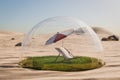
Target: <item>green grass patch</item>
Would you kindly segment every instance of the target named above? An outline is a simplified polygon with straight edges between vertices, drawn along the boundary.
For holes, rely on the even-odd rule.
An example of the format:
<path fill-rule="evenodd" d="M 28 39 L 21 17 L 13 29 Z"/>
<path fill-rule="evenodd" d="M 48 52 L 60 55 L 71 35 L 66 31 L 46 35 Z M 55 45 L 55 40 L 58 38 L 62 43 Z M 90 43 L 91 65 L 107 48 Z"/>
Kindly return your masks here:
<path fill-rule="evenodd" d="M 64 71 L 81 71 L 94 69 L 102 67 L 104 65 L 101 61 L 101 60 L 96 59 L 98 58 L 84 57 L 85 56 L 78 57 L 68 60 L 63 60 L 65 59 L 61 56 L 59 57 L 57 61 L 55 61 L 57 57 L 58 56 L 43 56 L 41 57 L 30 57 L 23 60 L 19 63 L 23 68 L 28 68 L 40 70 L 49 70 Z"/>

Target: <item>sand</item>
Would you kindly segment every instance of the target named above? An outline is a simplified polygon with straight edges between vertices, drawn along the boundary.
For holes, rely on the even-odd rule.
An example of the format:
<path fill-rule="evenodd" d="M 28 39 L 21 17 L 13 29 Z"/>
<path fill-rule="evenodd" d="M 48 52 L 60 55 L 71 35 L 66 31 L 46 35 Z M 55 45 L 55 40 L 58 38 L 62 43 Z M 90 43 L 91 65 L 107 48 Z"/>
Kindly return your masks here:
<path fill-rule="evenodd" d="M 101 59 L 106 62 L 106 65 L 101 68 L 92 70 L 84 71 L 73 72 L 69 72 L 51 71 L 42 71 L 27 69 L 21 68 L 18 64 L 18 63 L 20 60 L 21 51 L 21 47 L 15 47 L 14 45 L 19 42 L 23 41 L 24 35 L 25 34 L 19 33 L 14 32 L 0 31 L 0 80 L 120 80 L 120 45 L 120 41 L 112 41 L 102 42 L 104 49 L 104 51 L 100 54 L 105 54 L 103 55 L 102 55 Z M 43 50 L 43 52 L 33 48 L 34 50 L 34 51 L 30 53 L 25 55 L 26 56 L 40 56 L 48 54 L 50 51 L 54 51 L 47 47 L 47 48 L 43 46 L 42 50 Z M 98 34 L 100 38 L 104 36 L 111 35 L 103 32 L 98 30 Z M 90 54 L 88 50 L 87 55 L 92 56 L 96 55 L 94 54 Z M 71 46 L 72 47 L 71 51 L 77 49 L 73 46 Z M 11 40 L 11 38 L 15 38 L 15 40 Z M 56 55 L 57 55 L 55 51 L 53 54 Z M 80 40 L 84 42 L 86 40 Z M 81 55 L 83 54 L 80 54 L 76 53 L 76 54 Z M 83 46 L 88 46 L 87 44 Z M 34 53 L 35 50 L 37 53 Z M 45 38 L 41 39 L 44 40 L 44 39 Z M 41 53 L 38 53 L 39 51 Z M 70 49 L 70 45 L 69 47 Z"/>

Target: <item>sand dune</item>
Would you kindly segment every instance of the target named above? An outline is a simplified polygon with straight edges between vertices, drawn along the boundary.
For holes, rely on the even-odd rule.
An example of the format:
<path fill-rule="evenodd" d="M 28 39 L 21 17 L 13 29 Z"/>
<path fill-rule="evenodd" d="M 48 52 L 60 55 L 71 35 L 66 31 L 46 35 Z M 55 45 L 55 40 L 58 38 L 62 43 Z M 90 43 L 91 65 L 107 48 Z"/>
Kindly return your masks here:
<path fill-rule="evenodd" d="M 23 33 L 16 32 L 6 31 L 1 31 L 0 29 L 0 35 L 8 36 L 11 35 L 23 35 Z"/>
<path fill-rule="evenodd" d="M 112 35 L 113 33 L 103 28 L 99 27 L 92 27 L 93 30 L 98 34 L 105 34 Z"/>
<path fill-rule="evenodd" d="M 15 47 L 14 45 L 19 42 L 22 42 L 24 38 L 24 34 L 20 33 L 13 32 L 1 31 L 0 32 L 0 80 L 120 80 L 120 46 L 120 42 L 118 41 L 114 41 L 102 42 L 104 49 L 105 50 L 101 53 L 102 57 L 99 57 L 106 62 L 106 65 L 103 67 L 98 69 L 86 71 L 73 72 L 69 72 L 51 71 L 39 71 L 27 69 L 20 68 L 18 64 L 19 60 L 20 62 L 21 51 L 21 47 Z M 34 51 L 28 54 L 24 54 L 27 56 L 27 55 L 32 56 L 40 56 L 44 54 L 48 54 L 54 50 L 49 49 L 49 47 L 46 47 L 42 46 L 42 51 L 38 49 L 34 48 Z M 95 32 L 99 35 L 100 38 L 106 36 L 111 34 L 109 33 L 108 35 L 108 31 L 105 30 L 101 28 L 94 28 Z M 47 38 L 47 36 L 43 36 L 41 40 L 42 41 Z M 91 55 L 95 56 L 88 51 L 87 50 L 87 54 L 90 55 Z M 72 47 L 71 45 L 71 51 L 73 50 L 74 52 L 74 46 Z M 81 39 L 81 44 L 83 41 L 83 43 L 85 42 L 84 37 L 82 41 Z M 80 47 L 81 50 L 85 50 L 83 47 Z M 82 55 L 82 51 L 81 52 L 77 55 Z M 57 55 L 57 53 L 55 52 L 52 54 Z M 15 38 L 15 40 L 11 40 L 11 38 Z M 87 44 L 83 46 L 88 46 Z M 74 39 L 76 38 L 75 36 Z"/>

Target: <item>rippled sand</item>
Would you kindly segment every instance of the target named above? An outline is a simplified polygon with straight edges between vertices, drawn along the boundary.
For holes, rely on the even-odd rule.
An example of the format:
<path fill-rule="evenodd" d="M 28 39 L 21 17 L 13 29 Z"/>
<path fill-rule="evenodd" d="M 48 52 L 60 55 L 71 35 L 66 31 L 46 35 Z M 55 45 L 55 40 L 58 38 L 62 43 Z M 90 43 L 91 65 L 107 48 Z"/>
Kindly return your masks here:
<path fill-rule="evenodd" d="M 69 72 L 51 71 L 41 71 L 26 69 L 22 69 L 24 68 L 19 67 L 18 63 L 20 59 L 19 56 L 20 58 L 21 51 L 21 47 L 15 47 L 14 45 L 17 43 L 22 41 L 24 36 L 24 34 L 18 33 L 4 32 L 0 32 L 0 80 L 120 80 L 120 42 L 118 41 L 114 41 L 102 42 L 104 49 L 103 53 L 102 51 L 103 56 L 101 57 L 100 58 L 106 62 L 106 65 L 104 67 L 97 69 L 87 71 Z M 40 56 L 44 54 L 31 53 L 30 52 L 29 56 Z M 100 34 L 99 32 L 99 37 L 106 36 L 106 34 L 104 34 L 101 32 Z M 45 54 L 49 54 L 48 53 L 47 51 L 43 53 Z M 11 40 L 14 36 L 15 40 Z M 56 55 L 58 54 L 54 53 L 52 54 Z M 48 46 L 48 51 L 50 50 Z M 82 40 L 83 42 L 86 40 Z M 88 54 L 89 56 L 89 52 L 88 50 Z M 73 47 L 72 48 L 74 51 Z M 80 53 L 79 55 L 81 55 Z M 87 47 L 87 44 L 86 45 Z M 93 55 L 94 57 L 94 54 Z"/>

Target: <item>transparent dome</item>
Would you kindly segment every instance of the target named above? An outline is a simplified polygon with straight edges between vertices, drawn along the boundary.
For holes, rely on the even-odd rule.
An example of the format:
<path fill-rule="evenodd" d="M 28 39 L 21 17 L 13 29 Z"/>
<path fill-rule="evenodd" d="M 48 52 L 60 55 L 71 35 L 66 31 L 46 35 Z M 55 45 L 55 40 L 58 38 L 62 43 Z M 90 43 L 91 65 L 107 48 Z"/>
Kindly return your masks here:
<path fill-rule="evenodd" d="M 102 51 L 102 47 L 101 42 L 99 39 L 99 38 L 95 32 L 93 31 L 91 27 L 90 27 L 86 24 L 78 19 L 77 19 L 70 17 L 52 17 L 54 18 L 49 18 L 45 20 L 42 21 L 36 25 L 29 31 L 24 40 L 22 45 L 23 53 L 24 55 L 21 57 L 35 56 L 39 56 L 54 55 L 58 56 L 58 52 L 54 49 L 57 47 L 64 47 L 68 50 L 75 56 L 89 56 L 96 57 L 100 56 L 98 54 L 100 53 L 97 53 Z M 62 34 L 62 38 L 61 36 Z"/>

